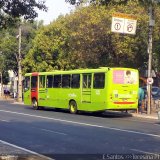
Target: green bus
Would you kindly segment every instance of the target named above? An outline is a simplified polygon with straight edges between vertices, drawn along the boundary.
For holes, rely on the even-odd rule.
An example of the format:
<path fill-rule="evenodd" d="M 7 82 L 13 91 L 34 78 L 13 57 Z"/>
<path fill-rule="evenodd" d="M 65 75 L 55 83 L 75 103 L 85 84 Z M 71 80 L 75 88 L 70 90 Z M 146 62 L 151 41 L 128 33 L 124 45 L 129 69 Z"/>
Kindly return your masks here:
<path fill-rule="evenodd" d="M 137 109 L 138 103 L 138 99 L 139 77 L 138 70 L 130 68 L 117 68 L 101 67 L 97 69 L 82 69 L 66 71 L 39 72 L 29 73 L 25 73 L 24 88 L 24 104 L 28 105 L 32 105 L 34 109 L 39 109 L 40 107 L 57 108 L 68 109 L 71 113 L 75 113 L 78 111 L 87 111 L 92 112 L 110 110 L 130 110 Z"/>

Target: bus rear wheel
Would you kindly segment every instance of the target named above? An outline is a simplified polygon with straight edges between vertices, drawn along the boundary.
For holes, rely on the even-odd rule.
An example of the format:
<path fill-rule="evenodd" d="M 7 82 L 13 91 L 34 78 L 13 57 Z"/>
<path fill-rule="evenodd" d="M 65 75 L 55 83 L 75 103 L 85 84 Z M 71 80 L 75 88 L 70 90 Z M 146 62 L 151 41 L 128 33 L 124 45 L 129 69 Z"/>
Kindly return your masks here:
<path fill-rule="evenodd" d="M 69 107 L 70 113 L 75 114 L 77 113 L 77 105 L 75 101 L 72 101 L 69 103 Z"/>
<path fill-rule="evenodd" d="M 32 105 L 34 110 L 38 110 L 39 108 L 38 103 L 36 99 L 33 99 L 32 101 Z"/>

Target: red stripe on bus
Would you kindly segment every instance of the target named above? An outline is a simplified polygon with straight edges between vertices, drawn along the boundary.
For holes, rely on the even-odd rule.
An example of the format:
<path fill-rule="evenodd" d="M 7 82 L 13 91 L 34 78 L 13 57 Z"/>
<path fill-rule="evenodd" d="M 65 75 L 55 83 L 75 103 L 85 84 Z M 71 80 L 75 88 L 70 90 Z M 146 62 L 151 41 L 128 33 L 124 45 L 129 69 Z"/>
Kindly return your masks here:
<path fill-rule="evenodd" d="M 33 72 L 32 75 L 33 78 L 34 76 L 37 77 L 37 81 L 36 84 L 37 82 L 36 86 L 37 87 L 31 88 L 31 99 L 36 98 L 37 102 L 38 100 L 38 77 L 39 73 L 37 72 Z"/>
<path fill-rule="evenodd" d="M 136 102 L 114 102 L 114 104 L 134 104 Z"/>
<path fill-rule="evenodd" d="M 38 76 L 40 74 L 38 72 L 34 72 L 33 71 L 32 76 Z"/>

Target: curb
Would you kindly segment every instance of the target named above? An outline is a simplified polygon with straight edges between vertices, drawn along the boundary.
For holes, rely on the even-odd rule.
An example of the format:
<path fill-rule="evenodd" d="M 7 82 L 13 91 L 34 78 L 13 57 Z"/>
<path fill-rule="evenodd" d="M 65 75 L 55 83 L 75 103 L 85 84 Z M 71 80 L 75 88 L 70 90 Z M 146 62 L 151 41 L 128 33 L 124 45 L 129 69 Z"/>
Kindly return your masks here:
<path fill-rule="evenodd" d="M 24 104 L 24 102 L 18 102 L 14 101 L 13 104 L 25 105 Z"/>

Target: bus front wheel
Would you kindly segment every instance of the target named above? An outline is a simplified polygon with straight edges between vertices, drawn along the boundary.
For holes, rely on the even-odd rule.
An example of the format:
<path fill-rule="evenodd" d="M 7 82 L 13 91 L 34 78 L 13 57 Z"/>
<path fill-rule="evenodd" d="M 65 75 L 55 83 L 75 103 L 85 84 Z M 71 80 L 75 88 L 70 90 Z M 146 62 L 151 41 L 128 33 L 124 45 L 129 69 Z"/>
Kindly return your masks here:
<path fill-rule="evenodd" d="M 70 113 L 75 114 L 77 113 L 77 105 L 75 101 L 72 101 L 69 103 L 69 107 Z"/>
<path fill-rule="evenodd" d="M 36 99 L 33 99 L 32 101 L 32 105 L 34 110 L 38 110 L 39 108 L 38 103 Z"/>

